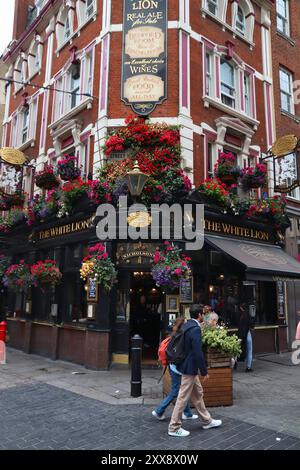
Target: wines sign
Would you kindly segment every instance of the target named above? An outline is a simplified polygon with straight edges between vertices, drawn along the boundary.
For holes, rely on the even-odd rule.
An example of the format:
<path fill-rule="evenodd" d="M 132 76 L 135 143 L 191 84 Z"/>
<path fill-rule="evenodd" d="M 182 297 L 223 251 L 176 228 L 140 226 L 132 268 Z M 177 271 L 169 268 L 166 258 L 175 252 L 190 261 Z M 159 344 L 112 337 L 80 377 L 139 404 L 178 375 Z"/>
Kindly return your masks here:
<path fill-rule="evenodd" d="M 167 0 L 124 0 L 123 41 L 122 72 L 122 85 L 121 95 L 122 101 L 131 106 L 134 112 L 143 116 L 147 116 L 153 111 L 157 104 L 162 103 L 167 97 Z"/>

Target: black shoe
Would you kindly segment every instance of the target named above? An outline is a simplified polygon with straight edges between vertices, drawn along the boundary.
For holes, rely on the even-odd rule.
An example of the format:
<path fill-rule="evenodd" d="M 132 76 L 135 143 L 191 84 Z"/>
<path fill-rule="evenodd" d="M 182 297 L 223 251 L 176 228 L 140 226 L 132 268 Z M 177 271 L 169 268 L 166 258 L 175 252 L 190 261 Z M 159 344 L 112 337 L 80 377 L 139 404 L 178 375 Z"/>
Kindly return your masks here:
<path fill-rule="evenodd" d="M 245 371 L 246 373 L 249 372 L 253 372 L 253 370 L 254 369 L 250 368 L 247 367 Z"/>

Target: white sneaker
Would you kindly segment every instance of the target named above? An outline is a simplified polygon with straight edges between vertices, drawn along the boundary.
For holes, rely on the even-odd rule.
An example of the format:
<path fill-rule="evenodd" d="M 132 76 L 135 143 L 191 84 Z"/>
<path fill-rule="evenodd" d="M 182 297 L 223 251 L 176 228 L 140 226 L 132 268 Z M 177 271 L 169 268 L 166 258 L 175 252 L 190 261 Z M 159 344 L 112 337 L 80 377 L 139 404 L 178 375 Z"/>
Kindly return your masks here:
<path fill-rule="evenodd" d="M 182 429 L 184 428 L 180 428 L 175 431 L 173 433 L 172 431 L 168 431 L 168 435 L 175 437 L 186 437 L 190 435 L 190 432 L 186 430 Z"/>
<path fill-rule="evenodd" d="M 166 416 L 164 414 L 160 416 L 160 414 L 159 416 L 155 410 L 152 411 L 152 416 L 156 418 L 157 419 L 162 421 L 166 419 Z"/>
<path fill-rule="evenodd" d="M 206 430 L 209 429 L 221 426 L 222 424 L 222 420 L 216 420 L 212 419 L 212 421 L 208 424 L 201 427 Z"/>
<path fill-rule="evenodd" d="M 187 416 L 184 412 L 182 415 L 182 419 L 185 420 L 193 420 L 198 419 L 198 415 L 194 414 L 191 415 L 193 416 Z"/>

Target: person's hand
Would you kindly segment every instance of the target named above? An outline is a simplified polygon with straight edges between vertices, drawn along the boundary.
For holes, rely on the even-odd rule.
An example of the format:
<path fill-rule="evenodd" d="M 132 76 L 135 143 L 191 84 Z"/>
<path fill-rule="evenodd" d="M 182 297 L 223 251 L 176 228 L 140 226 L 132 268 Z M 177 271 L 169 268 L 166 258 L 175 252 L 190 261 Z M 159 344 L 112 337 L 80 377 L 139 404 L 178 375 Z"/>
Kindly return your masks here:
<path fill-rule="evenodd" d="M 209 380 L 209 376 L 207 373 L 207 375 L 203 377 L 203 383 L 205 383 Z"/>

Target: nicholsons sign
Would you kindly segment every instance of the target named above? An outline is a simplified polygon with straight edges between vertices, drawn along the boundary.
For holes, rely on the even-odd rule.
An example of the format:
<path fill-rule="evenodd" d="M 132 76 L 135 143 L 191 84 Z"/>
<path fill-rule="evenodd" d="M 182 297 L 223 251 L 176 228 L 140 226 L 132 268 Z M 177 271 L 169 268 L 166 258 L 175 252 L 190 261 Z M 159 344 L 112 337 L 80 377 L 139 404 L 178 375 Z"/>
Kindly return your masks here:
<path fill-rule="evenodd" d="M 124 0 L 123 48 L 122 73 L 122 87 L 121 94 L 122 100 L 134 110 L 138 115 L 147 116 L 152 112 L 157 104 L 161 103 L 166 99 L 167 77 L 167 0 Z"/>

